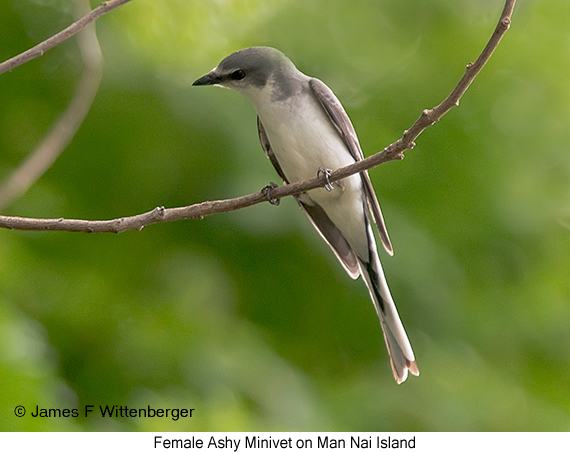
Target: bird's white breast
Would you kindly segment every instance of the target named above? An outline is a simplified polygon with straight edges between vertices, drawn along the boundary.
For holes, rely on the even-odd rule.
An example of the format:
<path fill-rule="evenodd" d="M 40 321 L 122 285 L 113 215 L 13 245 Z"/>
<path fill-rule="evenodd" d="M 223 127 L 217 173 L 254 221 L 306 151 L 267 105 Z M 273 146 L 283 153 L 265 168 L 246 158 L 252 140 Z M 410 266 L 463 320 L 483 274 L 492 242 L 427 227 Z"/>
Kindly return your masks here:
<path fill-rule="evenodd" d="M 354 163 L 354 159 L 321 105 L 311 91 L 280 102 L 271 102 L 266 99 L 261 102 L 254 102 L 258 114 L 266 132 L 273 151 L 285 175 L 290 183 L 315 178 L 320 168 L 333 170 Z M 357 174 L 341 181 L 340 186 L 334 183 L 334 188 L 330 193 L 323 188 L 313 190 L 302 196 L 303 202 L 320 204 L 355 249 L 363 253 L 367 252 L 368 246 L 363 220 L 364 208 L 361 177 Z"/>
<path fill-rule="evenodd" d="M 344 143 L 316 98 L 309 92 L 302 96 L 296 96 L 281 102 L 267 102 L 257 110 L 268 136 L 273 151 L 279 162 L 284 173 L 291 183 L 316 177 L 319 168 L 334 169 L 353 163 L 354 159 L 350 154 Z"/>

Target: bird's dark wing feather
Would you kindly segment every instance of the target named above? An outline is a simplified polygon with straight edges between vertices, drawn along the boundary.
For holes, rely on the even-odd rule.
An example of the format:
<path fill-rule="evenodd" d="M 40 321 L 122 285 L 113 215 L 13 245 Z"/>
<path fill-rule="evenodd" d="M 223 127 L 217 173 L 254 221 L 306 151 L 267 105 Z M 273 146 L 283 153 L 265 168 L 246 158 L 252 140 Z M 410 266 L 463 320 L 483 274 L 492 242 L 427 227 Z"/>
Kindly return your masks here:
<path fill-rule="evenodd" d="M 343 140 L 348 150 L 355 160 L 359 161 L 364 158 L 355 130 L 348 116 L 340 102 L 329 87 L 324 83 L 318 79 L 312 78 L 309 82 L 310 87 L 318 100 L 330 119 L 335 128 Z M 393 255 L 393 250 L 383 218 L 379 204 L 367 171 L 363 171 L 361 176 L 369 207 L 379 231 L 380 237 L 384 247 L 389 254 Z"/>
<path fill-rule="evenodd" d="M 356 255 L 342 234 L 326 213 L 322 207 L 317 204 L 312 205 L 296 198 L 301 208 L 307 215 L 316 229 L 317 229 L 323 238 L 331 248 L 349 275 L 355 280 L 360 274 L 360 269 Z"/>
<path fill-rule="evenodd" d="M 318 205 L 305 202 L 298 196 L 294 196 L 300 207 L 308 217 L 313 225 L 318 231 L 333 251 L 349 275 L 355 280 L 360 274 L 360 269 L 356 255 L 344 237 L 323 209 Z M 289 183 L 274 153 L 262 123 L 258 116 L 257 121 L 259 138 L 263 149 L 265 153 L 272 163 L 279 175 L 286 184 Z"/>
<path fill-rule="evenodd" d="M 261 145 L 266 155 L 270 160 L 276 170 L 278 174 L 284 182 L 288 184 L 289 182 L 284 174 L 278 161 L 274 153 L 273 152 L 268 138 L 263 125 L 258 115 L 257 120 L 258 133 Z"/>

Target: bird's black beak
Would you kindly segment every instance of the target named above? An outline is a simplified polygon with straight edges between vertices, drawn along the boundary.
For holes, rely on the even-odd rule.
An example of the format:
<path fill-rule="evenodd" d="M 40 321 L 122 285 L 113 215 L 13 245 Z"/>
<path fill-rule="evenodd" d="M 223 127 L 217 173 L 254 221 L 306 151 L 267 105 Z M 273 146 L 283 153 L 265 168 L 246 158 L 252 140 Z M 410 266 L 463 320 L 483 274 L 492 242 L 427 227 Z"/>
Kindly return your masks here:
<path fill-rule="evenodd" d="M 196 86 L 215 85 L 221 82 L 221 77 L 216 74 L 213 71 L 195 81 L 195 82 L 191 85 Z"/>

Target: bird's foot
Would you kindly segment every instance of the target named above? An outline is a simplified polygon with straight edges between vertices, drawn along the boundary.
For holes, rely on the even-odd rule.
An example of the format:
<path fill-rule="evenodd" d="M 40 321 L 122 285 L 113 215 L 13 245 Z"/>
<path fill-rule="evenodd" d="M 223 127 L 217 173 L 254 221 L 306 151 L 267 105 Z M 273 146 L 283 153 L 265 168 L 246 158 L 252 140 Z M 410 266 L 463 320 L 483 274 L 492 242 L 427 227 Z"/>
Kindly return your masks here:
<path fill-rule="evenodd" d="M 323 177 L 325 181 L 325 185 L 324 187 L 328 192 L 332 191 L 334 187 L 333 186 L 330 181 L 330 175 L 332 174 L 332 170 L 331 169 L 319 168 L 317 172 L 317 177 Z"/>
<path fill-rule="evenodd" d="M 273 205 L 278 206 L 280 203 L 280 199 L 271 197 L 271 191 L 279 186 L 273 182 L 270 182 L 269 184 L 264 187 L 263 186 L 262 192 L 264 192 L 266 196 L 268 202 Z"/>

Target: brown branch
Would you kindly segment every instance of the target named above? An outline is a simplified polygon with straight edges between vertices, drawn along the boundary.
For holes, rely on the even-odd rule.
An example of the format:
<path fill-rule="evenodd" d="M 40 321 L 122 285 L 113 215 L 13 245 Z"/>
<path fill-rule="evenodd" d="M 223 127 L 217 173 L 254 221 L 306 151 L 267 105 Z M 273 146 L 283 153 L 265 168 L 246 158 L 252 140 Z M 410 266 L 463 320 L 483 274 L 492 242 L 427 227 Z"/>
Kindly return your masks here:
<path fill-rule="evenodd" d="M 67 109 L 52 129 L 40 144 L 12 173 L 0 186 L 0 211 L 26 192 L 51 166 L 64 150 L 73 138 L 81 125 L 91 106 L 99 87 L 102 76 L 102 57 L 95 29 L 95 24 L 91 23 L 77 36 L 80 51 L 84 66 L 84 70 L 78 85 L 77 91 Z M 75 0 L 76 16 L 83 17 L 90 9 L 88 0 Z"/>
<path fill-rule="evenodd" d="M 43 54 L 57 45 L 73 36 L 84 28 L 89 24 L 93 22 L 108 12 L 132 0 L 112 0 L 103 3 L 86 15 L 72 24 L 68 27 L 55 35 L 26 51 L 0 64 L 0 74 L 11 70 Z"/>
<path fill-rule="evenodd" d="M 232 211 L 267 201 L 266 194 L 262 191 L 256 193 L 228 200 L 209 201 L 185 207 L 171 208 L 158 207 L 151 211 L 138 215 L 111 220 L 98 221 L 55 219 L 41 219 L 0 216 L 0 227 L 12 229 L 29 230 L 52 230 L 82 232 L 111 232 L 118 233 L 128 230 L 141 230 L 145 226 L 161 222 L 200 218 L 217 213 Z M 329 181 L 335 181 L 374 167 L 384 162 L 403 158 L 403 152 L 415 145 L 414 140 L 428 127 L 432 125 L 451 109 L 459 104 L 459 100 L 495 50 L 510 25 L 510 20 L 516 0 L 507 0 L 497 26 L 485 49 L 474 63 L 467 66 L 466 72 L 450 95 L 441 104 L 430 110 L 424 110 L 411 128 L 404 132 L 403 137 L 380 152 L 365 159 L 332 172 Z M 271 197 L 277 199 L 324 186 L 326 182 L 321 178 L 313 179 L 275 188 L 271 192 Z"/>

